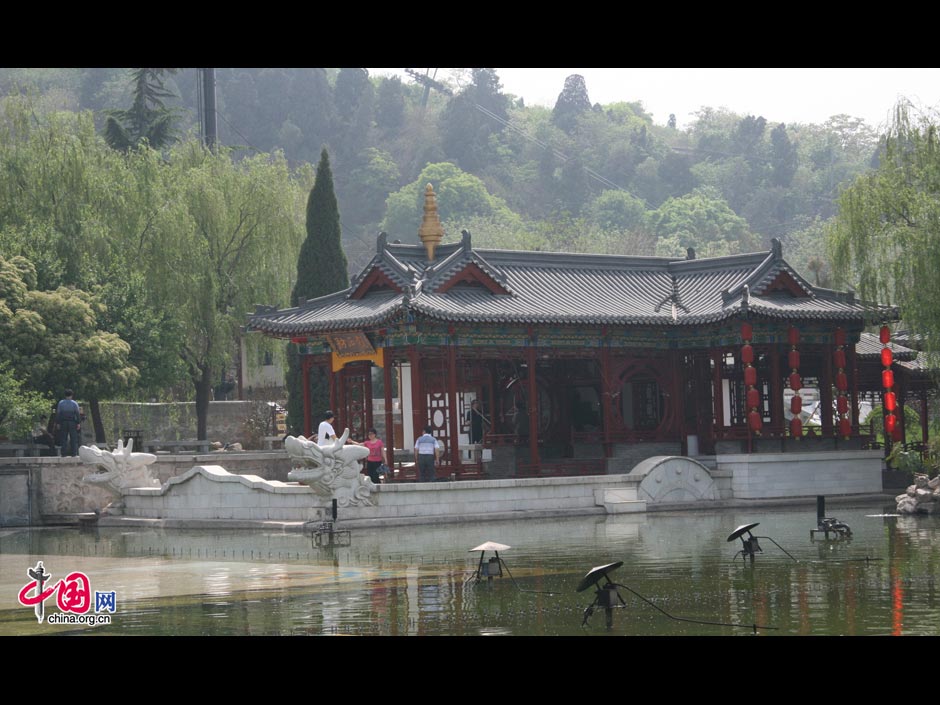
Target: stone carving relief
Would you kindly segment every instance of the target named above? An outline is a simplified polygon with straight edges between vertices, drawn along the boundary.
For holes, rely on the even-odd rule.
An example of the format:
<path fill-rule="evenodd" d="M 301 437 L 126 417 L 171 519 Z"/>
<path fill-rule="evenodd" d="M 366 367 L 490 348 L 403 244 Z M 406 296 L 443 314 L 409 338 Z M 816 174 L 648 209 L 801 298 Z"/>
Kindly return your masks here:
<path fill-rule="evenodd" d="M 148 453 L 133 453 L 133 438 L 125 446 L 120 438 L 114 451 L 103 450 L 94 445 L 80 447 L 79 456 L 84 463 L 97 466 L 97 472 L 82 477 L 83 482 L 105 489 L 117 498 L 121 498 L 126 490 L 143 487 L 160 487 L 160 481 L 153 477 L 148 466 L 156 461 L 156 456 Z"/>
<path fill-rule="evenodd" d="M 292 469 L 288 474 L 288 480 L 308 485 L 317 495 L 329 499 L 337 499 L 339 506 L 374 506 L 375 502 L 371 495 L 376 488 L 368 476 L 361 474 L 361 462 L 370 454 L 367 447 L 356 445 L 345 445 L 350 432 L 347 427 L 341 437 L 330 443 L 321 446 L 302 437 L 286 436 L 284 446 L 291 459 Z"/>

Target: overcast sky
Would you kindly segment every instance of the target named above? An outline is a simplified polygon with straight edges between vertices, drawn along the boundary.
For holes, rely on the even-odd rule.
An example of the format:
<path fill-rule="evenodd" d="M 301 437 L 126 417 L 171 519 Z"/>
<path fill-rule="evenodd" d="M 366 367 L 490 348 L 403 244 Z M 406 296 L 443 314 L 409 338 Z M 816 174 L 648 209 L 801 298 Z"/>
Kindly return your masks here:
<path fill-rule="evenodd" d="M 878 128 L 886 123 L 898 98 L 906 97 L 923 108 L 937 108 L 940 104 L 940 68 L 557 68 L 496 68 L 505 92 L 523 97 L 527 105 L 537 104 L 552 107 L 569 74 L 584 75 L 591 102 L 606 104 L 619 101 L 641 101 L 657 124 L 664 124 L 670 113 L 675 113 L 680 128 L 694 120 L 694 113 L 703 106 L 725 107 L 737 113 L 763 116 L 770 122 L 822 123 L 830 116 L 843 113 L 862 118 L 872 127 Z M 372 74 L 397 74 L 408 80 L 402 69 L 378 69 L 369 69 Z M 447 78 L 451 69 L 438 69 L 438 78 Z"/>

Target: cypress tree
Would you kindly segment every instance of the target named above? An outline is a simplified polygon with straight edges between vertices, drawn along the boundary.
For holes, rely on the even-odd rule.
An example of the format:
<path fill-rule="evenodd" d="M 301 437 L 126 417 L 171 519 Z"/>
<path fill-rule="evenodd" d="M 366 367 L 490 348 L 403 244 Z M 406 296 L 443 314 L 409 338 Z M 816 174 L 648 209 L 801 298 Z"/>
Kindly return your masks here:
<path fill-rule="evenodd" d="M 307 235 L 299 253 L 296 283 L 292 292 L 291 303 L 297 307 L 305 301 L 346 289 L 349 285 L 346 257 L 342 248 L 340 219 L 328 154 L 323 148 L 314 184 L 307 201 L 306 222 Z M 288 391 L 288 423 L 290 432 L 296 434 L 303 433 L 303 380 L 300 355 L 296 344 L 288 342 L 288 367 L 286 384 Z M 311 370 L 311 396 L 314 421 L 329 405 L 329 392 L 326 375 L 320 370 Z"/>

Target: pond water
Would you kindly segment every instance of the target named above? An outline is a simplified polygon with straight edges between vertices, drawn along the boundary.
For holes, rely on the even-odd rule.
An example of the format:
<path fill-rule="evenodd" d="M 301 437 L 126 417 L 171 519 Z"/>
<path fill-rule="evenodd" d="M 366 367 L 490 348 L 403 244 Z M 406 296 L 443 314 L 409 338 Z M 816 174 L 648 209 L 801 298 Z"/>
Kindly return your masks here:
<path fill-rule="evenodd" d="M 776 628 L 756 630 L 758 635 L 940 635 L 940 518 L 887 516 L 894 506 L 830 506 L 827 514 L 850 524 L 854 537 L 841 541 L 810 540 L 809 530 L 816 526 L 815 507 L 711 511 L 436 525 L 352 530 L 349 546 L 318 548 L 312 538 L 298 533 L 230 531 L 11 529 L 0 531 L 0 634 L 222 635 L 753 635 L 753 624 Z M 20 606 L 17 596 L 40 559 L 51 578 L 47 588 L 76 570 L 87 575 L 92 596 L 90 614 L 95 614 L 94 592 L 115 593 L 111 624 L 49 624 L 48 617 L 61 612 L 54 595 L 44 603 L 44 623 L 38 623 L 33 607 Z M 583 611 L 594 599 L 593 590 L 575 591 L 590 568 L 618 561 L 624 565 L 610 574 L 627 605 L 612 612 L 613 628 L 606 628 L 604 611 L 595 612 L 582 628 Z M 467 550 L 489 540 L 512 546 L 500 554 L 510 574 L 487 582 L 467 582 L 480 556 Z M 755 535 L 771 537 L 797 560 L 764 539 L 753 567 L 733 557 L 742 544 L 725 540 L 737 526 L 757 521 Z M 675 621 L 640 598 L 637 593 L 671 616 L 693 621 Z M 743 626 L 716 626 L 697 622 L 718 622 Z"/>

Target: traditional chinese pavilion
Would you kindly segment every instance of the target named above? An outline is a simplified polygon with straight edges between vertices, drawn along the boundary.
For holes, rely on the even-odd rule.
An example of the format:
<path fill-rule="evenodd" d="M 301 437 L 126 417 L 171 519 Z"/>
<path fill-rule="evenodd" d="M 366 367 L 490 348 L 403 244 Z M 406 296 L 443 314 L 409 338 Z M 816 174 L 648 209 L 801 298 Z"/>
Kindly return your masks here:
<path fill-rule="evenodd" d="M 685 259 L 475 249 L 466 230 L 458 243 L 443 244 L 434 193 L 428 185 L 420 245 L 390 243 L 384 233 L 378 236 L 375 256 L 347 289 L 283 310 L 260 308 L 249 318 L 252 329 L 302 345 L 305 376 L 316 365 L 330 369 L 332 408 L 356 438 L 372 424 L 372 367 L 379 366 L 384 376 L 385 429 L 393 429 L 393 378 L 398 384 L 405 449 L 428 423 L 447 448 L 442 474 L 478 472 L 480 454 L 468 453 L 471 400 L 480 400 L 486 421 L 483 442 L 490 471 L 513 467 L 516 474 L 627 472 L 638 461 L 653 455 L 706 455 L 725 452 L 786 452 L 788 448 L 861 449 L 867 429 L 858 430 L 859 358 L 855 349 L 864 327 L 898 318 L 896 308 L 864 304 L 849 293 L 814 287 L 788 264 L 777 239 L 769 252 L 697 259 L 691 249 Z M 805 396 L 815 395 L 823 412 L 818 428 L 803 428 L 798 416 Z M 305 429 L 309 435 L 322 410 L 310 408 L 309 393 L 305 398 Z"/>

